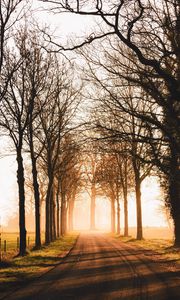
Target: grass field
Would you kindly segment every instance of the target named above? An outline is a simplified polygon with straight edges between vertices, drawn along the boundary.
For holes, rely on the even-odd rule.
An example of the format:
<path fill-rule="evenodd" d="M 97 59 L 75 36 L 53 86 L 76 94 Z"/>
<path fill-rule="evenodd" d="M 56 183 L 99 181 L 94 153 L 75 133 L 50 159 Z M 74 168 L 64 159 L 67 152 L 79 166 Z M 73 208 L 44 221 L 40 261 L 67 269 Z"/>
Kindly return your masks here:
<path fill-rule="evenodd" d="M 177 263 L 179 264 L 180 262 L 180 253 L 179 249 L 174 248 L 173 245 L 174 242 L 173 231 L 168 228 L 158 227 L 144 227 L 143 230 L 143 235 L 144 239 L 140 241 L 139 241 L 135 239 L 136 235 L 136 228 L 129 228 L 129 237 L 126 238 L 121 235 L 120 236 L 116 236 L 116 238 L 119 238 L 126 243 L 128 243 L 132 245 L 139 246 L 147 250 L 151 250 L 154 251 L 160 255 L 161 255 L 162 259 L 169 260 L 173 260 Z"/>
<path fill-rule="evenodd" d="M 12 256 L 14 256 L 18 253 L 19 243 L 19 234 L 16 232 L 12 233 L 6 232 L 2 232 L 1 235 L 1 257 L 4 258 L 8 258 Z M 34 246 L 35 240 L 35 234 L 31 232 L 28 232 L 27 235 L 27 248 L 30 249 Z M 44 241 L 44 233 L 42 233 L 42 244 Z"/>
<path fill-rule="evenodd" d="M 25 283 L 40 276 L 61 261 L 61 256 L 72 248 L 77 238 L 78 234 L 77 233 L 73 233 L 59 239 L 47 246 L 43 246 L 41 250 L 30 251 L 28 256 L 22 257 L 17 257 L 13 259 L 10 255 L 6 255 L 0 263 L 0 299 L 1 299 L 10 292 L 12 291 L 23 283 Z M 11 250 L 9 250 L 10 253 L 17 252 L 17 249 L 13 250 L 14 246 L 16 249 L 16 242 L 17 234 L 12 233 L 3 236 L 9 239 L 9 246 Z M 34 236 L 32 233 L 29 238 L 32 238 L 32 246 L 34 243 Z"/>
<path fill-rule="evenodd" d="M 143 227 L 143 237 L 146 239 L 160 239 L 173 240 L 173 230 L 167 227 Z M 136 236 L 136 228 L 134 227 L 130 227 L 129 230 L 129 235 L 133 237 L 134 239 Z"/>

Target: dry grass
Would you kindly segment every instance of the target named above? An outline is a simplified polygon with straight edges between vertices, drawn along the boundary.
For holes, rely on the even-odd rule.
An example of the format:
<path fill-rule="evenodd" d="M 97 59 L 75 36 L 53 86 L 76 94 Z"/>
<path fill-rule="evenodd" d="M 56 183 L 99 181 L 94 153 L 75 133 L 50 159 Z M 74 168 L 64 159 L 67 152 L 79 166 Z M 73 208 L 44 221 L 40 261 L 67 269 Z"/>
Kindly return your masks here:
<path fill-rule="evenodd" d="M 8 257 L 1 262 L 0 263 L 0 299 L 4 297 L 8 292 L 28 281 L 36 278 L 40 276 L 54 266 L 60 262 L 61 260 L 60 256 L 65 252 L 69 251 L 74 244 L 77 238 L 77 234 L 70 234 L 60 239 L 59 239 L 47 246 L 42 247 L 42 250 L 30 251 L 28 256 L 22 257 L 17 257 L 13 259 Z M 12 233 L 11 237 L 15 236 Z M 12 244 L 13 247 L 13 241 Z"/>
<path fill-rule="evenodd" d="M 3 232 L 2 234 L 1 232 L 1 255 L 3 260 L 8 260 L 18 254 L 18 242 L 19 234 L 16 232 L 11 233 L 7 232 Z M 32 232 L 28 232 L 27 235 L 27 247 L 29 250 L 32 249 L 35 243 L 35 234 Z M 44 236 L 45 236 L 43 232 L 42 235 L 42 241 L 43 243 L 45 239 Z M 6 240 L 6 252 L 5 249 L 5 243 L 4 243 Z"/>
<path fill-rule="evenodd" d="M 130 228 L 129 232 L 131 236 L 124 238 L 126 237 L 120 236 L 121 237 L 115 236 L 119 238 L 124 242 L 128 244 L 144 248 L 146 250 L 151 250 L 159 254 L 161 258 L 162 259 L 168 261 L 173 261 L 178 264 L 180 263 L 180 253 L 179 248 L 175 248 L 173 245 L 173 234 L 171 230 L 167 228 L 159 228 L 146 227 L 144 228 L 143 229 L 143 233 L 144 239 L 140 241 L 139 241 L 135 239 L 136 233 L 136 232 L 135 228 Z"/>
<path fill-rule="evenodd" d="M 173 240 L 173 230 L 169 229 L 171 228 L 163 227 L 143 227 L 143 237 L 146 239 L 160 239 Z M 134 239 L 136 236 L 136 228 L 132 227 L 130 227 L 129 230 L 129 235 L 133 237 Z"/>

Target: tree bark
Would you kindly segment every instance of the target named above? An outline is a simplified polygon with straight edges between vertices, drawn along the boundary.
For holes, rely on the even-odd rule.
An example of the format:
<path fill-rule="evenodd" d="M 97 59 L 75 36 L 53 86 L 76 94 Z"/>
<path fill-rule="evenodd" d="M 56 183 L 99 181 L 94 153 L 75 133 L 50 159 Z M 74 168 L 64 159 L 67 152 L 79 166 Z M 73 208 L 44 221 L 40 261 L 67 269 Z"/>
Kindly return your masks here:
<path fill-rule="evenodd" d="M 174 242 L 174 246 L 180 248 L 180 213 L 176 213 L 174 217 L 174 234 L 175 238 Z"/>
<path fill-rule="evenodd" d="M 56 201 L 55 196 L 54 185 L 52 191 L 52 197 L 51 202 L 52 210 L 51 208 L 52 212 L 52 225 L 51 223 L 52 227 L 52 241 L 56 240 Z"/>
<path fill-rule="evenodd" d="M 120 205 L 119 198 L 117 198 L 117 234 L 120 235 Z"/>
<path fill-rule="evenodd" d="M 67 209 L 65 206 L 64 213 L 64 234 L 68 233 L 67 232 Z"/>
<path fill-rule="evenodd" d="M 75 202 L 74 198 L 72 198 L 69 203 L 69 208 L 68 212 L 69 216 L 68 214 L 69 227 L 69 231 L 72 231 L 73 229 L 73 218 L 74 206 Z"/>
<path fill-rule="evenodd" d="M 180 179 L 180 171 L 178 165 L 178 155 L 177 155 L 174 153 L 172 153 L 171 156 L 170 163 L 169 182 L 169 198 L 171 215 L 173 219 L 174 227 L 174 246 L 179 247 L 180 247 L 180 183 L 179 185 Z"/>
<path fill-rule="evenodd" d="M 61 237 L 60 236 L 60 211 L 59 196 L 59 191 L 60 193 L 59 186 L 59 181 L 58 183 L 56 193 L 56 219 L 57 229 L 56 227 L 57 233 L 57 238 Z"/>
<path fill-rule="evenodd" d="M 51 240 L 50 239 L 50 204 L 51 190 L 52 186 L 50 182 L 49 181 L 48 186 L 46 197 L 45 215 L 46 216 L 45 221 L 45 243 L 48 244 L 49 244 Z"/>
<path fill-rule="evenodd" d="M 90 229 L 93 230 L 95 229 L 95 207 L 96 191 L 95 186 L 92 182 L 91 193 L 91 197 L 90 212 Z"/>
<path fill-rule="evenodd" d="M 62 236 L 65 235 L 67 227 L 66 229 L 66 209 L 65 204 L 66 206 L 65 201 L 65 197 L 66 196 L 62 195 L 61 202 L 61 234 Z"/>
<path fill-rule="evenodd" d="M 111 232 L 114 233 L 115 233 L 115 202 L 114 198 L 111 198 Z"/>
<path fill-rule="evenodd" d="M 17 165 L 18 163 L 17 176 L 18 187 L 19 197 L 19 224 L 20 236 L 19 255 L 21 256 L 25 256 L 27 252 L 26 251 L 26 236 L 25 217 L 25 194 L 24 181 L 25 183 L 24 174 L 23 160 L 22 153 L 21 145 L 19 149 L 17 149 Z"/>
<path fill-rule="evenodd" d="M 49 227 L 50 233 L 50 242 L 54 241 L 53 240 L 53 184 L 51 188 L 50 201 L 50 229 Z"/>
<path fill-rule="evenodd" d="M 136 239 L 138 240 L 142 240 L 143 238 L 142 220 L 142 216 L 141 199 L 141 183 L 140 179 L 136 177 L 135 182 L 135 188 L 136 200 L 136 204 L 137 220 L 137 228 Z"/>
<path fill-rule="evenodd" d="M 33 134 L 33 126 L 32 113 L 31 111 L 29 126 L 29 142 L 31 158 L 32 166 L 33 187 L 34 191 L 35 209 L 35 248 L 37 249 L 41 248 L 41 228 L 40 223 L 41 219 L 40 208 L 40 199 L 39 186 L 37 172 L 36 160 L 34 151 Z M 33 104 L 32 102 L 32 106 L 33 108 Z"/>
<path fill-rule="evenodd" d="M 37 171 L 35 168 L 33 171 L 33 182 L 34 188 L 35 206 L 35 248 L 37 249 L 41 248 L 41 216 L 40 203 L 39 186 L 37 179 Z"/>
<path fill-rule="evenodd" d="M 124 191 L 124 236 L 127 237 L 128 237 L 128 204 L 127 191 Z"/>

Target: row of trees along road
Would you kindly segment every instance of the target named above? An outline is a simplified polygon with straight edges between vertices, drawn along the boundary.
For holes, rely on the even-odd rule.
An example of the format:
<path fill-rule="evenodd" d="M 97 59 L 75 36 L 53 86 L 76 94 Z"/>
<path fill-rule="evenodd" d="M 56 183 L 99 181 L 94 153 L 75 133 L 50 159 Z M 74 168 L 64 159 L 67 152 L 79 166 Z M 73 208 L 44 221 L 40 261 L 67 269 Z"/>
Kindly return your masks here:
<path fill-rule="evenodd" d="M 115 232 L 115 205 L 117 209 L 117 232 L 120 233 L 120 199 L 124 200 L 124 234 L 128 236 L 128 196 L 131 191 L 135 191 L 137 212 L 137 238 L 142 239 L 141 182 L 152 172 L 158 173 L 166 190 L 166 203 L 169 208 L 174 222 L 176 247 L 180 244 L 179 222 L 180 218 L 179 195 L 179 111 L 180 29 L 180 1 L 136 1 L 90 1 L 87 7 L 87 1 L 56 1 L 56 10 L 96 17 L 101 20 L 101 27 L 96 26 L 94 32 L 79 44 L 71 45 L 66 48 L 56 44 L 51 48 L 53 39 L 49 45 L 44 40 L 45 30 L 41 32 L 35 28 L 28 29 L 26 25 L 20 30 L 13 31 L 14 25 L 20 18 L 23 5 L 27 5 L 26 1 L 20 0 L 0 1 L 1 40 L 0 63 L 0 93 L 1 98 L 0 115 L 1 134 L 9 135 L 16 153 L 17 163 L 17 178 L 19 193 L 20 255 L 26 255 L 25 192 L 26 179 L 25 181 L 24 158 L 31 161 L 32 177 L 31 190 L 34 194 L 36 237 L 35 248 L 41 248 L 41 231 L 40 220 L 42 199 L 45 199 L 45 238 L 47 244 L 66 232 L 68 223 L 71 230 L 73 226 L 72 218 L 75 198 L 86 182 L 91 184 L 87 187 L 91 197 L 91 228 L 95 228 L 95 195 L 106 195 L 111 203 L 111 229 Z M 95 99 L 95 108 L 91 118 L 91 130 L 94 129 L 93 138 L 96 142 L 95 149 L 89 151 L 87 146 L 88 158 L 81 151 L 77 137 L 77 129 L 74 122 L 81 97 L 81 87 L 74 75 L 73 66 L 56 56 L 54 46 L 59 50 L 79 49 L 81 57 L 85 60 L 82 76 L 92 84 L 88 90 L 88 98 Z M 96 53 L 90 48 L 92 42 L 96 43 Z M 85 173 L 82 181 L 82 173 Z"/>
<path fill-rule="evenodd" d="M 179 180 L 180 176 L 179 163 L 179 150 L 180 146 L 179 125 L 180 107 L 179 103 L 180 95 L 180 4 L 179 0 L 163 0 L 157 1 L 151 0 L 145 1 L 141 0 L 127 1 L 123 0 L 117 1 L 87 1 L 76 1 L 56 1 L 55 6 L 56 10 L 68 12 L 88 17 L 93 16 L 97 22 L 92 34 L 84 38 L 82 42 L 65 46 L 59 45 L 58 49 L 76 49 L 99 40 L 103 41 L 106 40 L 106 48 L 102 50 L 100 42 L 98 52 L 104 53 L 104 61 L 100 63 L 110 76 L 118 79 L 118 85 L 115 80 L 111 88 L 107 82 L 103 84 L 103 88 L 110 99 L 114 99 L 120 109 L 140 124 L 147 134 L 143 135 L 135 133 L 135 139 L 141 143 L 145 143 L 149 149 L 151 155 L 143 160 L 143 164 L 149 162 L 158 168 L 164 183 L 166 190 L 166 203 L 170 210 L 174 224 L 175 242 L 176 247 L 180 245 L 180 201 Z M 121 86 L 133 86 L 133 100 L 142 104 L 130 106 L 125 103 L 121 102 L 123 90 L 119 88 L 119 80 L 121 80 Z M 53 1 L 46 1 L 52 4 L 53 11 Z M 136 176 L 141 176 L 137 170 Z M 101 25 L 98 28 L 97 23 Z M 142 161 L 141 157 L 137 158 Z M 107 36 L 109 39 L 107 43 Z"/>
<path fill-rule="evenodd" d="M 16 153 L 17 167 L 17 178 L 19 194 L 19 203 L 20 255 L 26 255 L 26 249 L 25 198 L 25 180 L 24 159 L 30 159 L 32 167 L 32 182 L 35 205 L 35 213 L 36 235 L 35 248 L 41 248 L 40 208 L 41 206 L 41 197 L 38 177 L 42 176 L 46 178 L 46 194 L 45 198 L 46 212 L 45 223 L 46 221 L 45 240 L 48 243 L 55 239 L 59 233 L 64 234 L 67 230 L 65 226 L 60 226 L 59 217 L 62 221 L 66 216 L 70 198 L 68 193 L 71 193 L 71 203 L 76 196 L 78 180 L 76 182 L 75 177 L 78 177 L 79 167 L 77 140 L 74 137 L 74 121 L 80 100 L 80 93 L 81 87 L 77 83 L 75 88 L 74 81 L 73 67 L 56 57 L 56 55 L 46 51 L 41 33 L 31 27 L 31 30 L 25 26 L 14 34 L 13 47 L 7 45 L 4 49 L 5 65 L 2 65 L 1 74 L 1 80 L 2 86 L 6 86 L 6 91 L 1 94 L 2 99 L 0 109 L 0 118 L 1 134 L 9 136 Z M 68 180 L 69 187 L 63 183 Z M 59 174 L 59 169 L 63 170 L 63 174 Z M 58 210 L 61 205 L 61 215 Z M 74 172 L 74 178 L 71 177 Z"/>
<path fill-rule="evenodd" d="M 97 173 L 97 185 L 99 186 L 103 193 L 110 200 L 111 208 L 111 231 L 120 234 L 120 198 L 122 198 L 122 194 L 123 192 L 124 200 L 124 236 L 128 236 L 128 202 L 127 196 L 128 192 L 127 185 L 127 173 L 125 170 L 127 166 L 127 160 L 120 161 L 122 157 L 117 153 L 112 153 L 102 155 Z M 116 218 L 117 222 L 117 231 L 116 228 L 115 215 L 115 211 L 118 213 Z M 115 210 L 115 206 L 116 204 L 117 209 Z M 128 173 L 129 176 L 132 173 Z"/>

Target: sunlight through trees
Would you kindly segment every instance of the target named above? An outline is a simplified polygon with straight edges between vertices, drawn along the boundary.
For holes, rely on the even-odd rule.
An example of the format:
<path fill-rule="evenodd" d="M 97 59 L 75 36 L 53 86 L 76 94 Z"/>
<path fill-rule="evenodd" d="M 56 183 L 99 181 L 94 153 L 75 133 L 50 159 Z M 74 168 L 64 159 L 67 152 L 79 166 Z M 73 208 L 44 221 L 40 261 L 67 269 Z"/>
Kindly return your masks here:
<path fill-rule="evenodd" d="M 19 255 L 23 256 L 27 254 L 26 233 L 26 209 L 27 198 L 31 195 L 34 207 L 35 233 L 35 249 L 40 249 L 42 245 L 42 231 L 45 231 L 45 243 L 48 244 L 74 229 L 74 217 L 78 218 L 76 203 L 83 198 L 87 201 L 90 230 L 96 230 L 96 202 L 99 197 L 104 198 L 105 205 L 110 211 L 111 220 L 107 220 L 113 233 L 129 236 L 129 196 L 134 195 L 136 206 L 134 213 L 136 217 L 136 239 L 143 240 L 142 186 L 145 180 L 153 176 L 158 179 L 163 191 L 163 205 L 167 214 L 170 213 L 174 226 L 174 244 L 180 247 L 179 160 L 179 122 L 180 108 L 179 104 L 180 92 L 180 4 L 178 0 L 144 1 L 86 1 L 35 1 L 36 6 L 41 5 L 41 10 L 49 9 L 49 14 L 54 11 L 59 18 L 67 12 L 72 15 L 83 16 L 92 20 L 91 26 L 92 32 L 71 38 L 63 41 L 58 40 L 56 33 L 52 34 L 51 24 L 44 25 L 35 18 L 34 9 L 25 0 L 13 1 L 9 0 L 0 2 L 0 132 L 2 141 L 8 135 L 11 150 L 15 151 L 17 166 L 17 177 L 19 212 L 19 224 L 20 242 Z M 42 206 L 44 210 L 44 224 L 42 227 Z M 122 214 L 124 222 L 122 234 L 121 221 Z"/>

